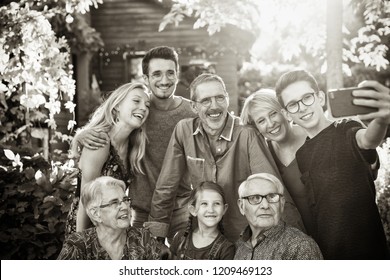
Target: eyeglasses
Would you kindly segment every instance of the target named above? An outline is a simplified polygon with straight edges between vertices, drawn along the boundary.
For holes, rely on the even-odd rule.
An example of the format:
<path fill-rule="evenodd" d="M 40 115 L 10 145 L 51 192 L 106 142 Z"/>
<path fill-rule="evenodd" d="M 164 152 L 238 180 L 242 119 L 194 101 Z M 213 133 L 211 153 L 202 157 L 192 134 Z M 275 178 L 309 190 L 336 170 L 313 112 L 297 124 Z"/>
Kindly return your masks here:
<path fill-rule="evenodd" d="M 114 209 L 119 208 L 122 202 L 128 205 L 130 205 L 131 201 L 130 197 L 124 197 L 121 201 L 117 199 L 113 200 L 106 204 L 103 204 L 97 207 L 102 208 L 109 207 Z"/>
<path fill-rule="evenodd" d="M 151 74 L 152 79 L 157 80 L 161 80 L 164 75 L 164 73 L 160 71 L 156 71 Z M 175 71 L 170 70 L 165 73 L 166 77 L 170 80 L 172 80 L 176 79 L 177 76 Z"/>
<path fill-rule="evenodd" d="M 263 195 L 257 194 L 244 197 L 241 197 L 241 199 L 246 199 L 252 205 L 257 205 L 261 203 L 264 197 L 267 201 L 269 203 L 276 203 L 280 201 L 280 197 L 284 196 L 282 194 L 274 193 L 270 193 L 266 195 Z"/>
<path fill-rule="evenodd" d="M 315 93 L 308 93 L 304 95 L 302 99 L 298 100 L 299 101 L 292 102 L 286 105 L 285 108 L 289 113 L 293 114 L 297 113 L 300 109 L 300 102 L 306 106 L 310 106 L 314 103 L 315 99 Z"/>
<path fill-rule="evenodd" d="M 217 96 L 216 96 L 205 98 L 201 100 L 197 101 L 195 100 L 194 102 L 198 103 L 205 107 L 209 107 L 211 105 L 213 97 L 218 104 L 223 104 L 226 100 L 227 96 L 223 95 L 219 95 Z"/>

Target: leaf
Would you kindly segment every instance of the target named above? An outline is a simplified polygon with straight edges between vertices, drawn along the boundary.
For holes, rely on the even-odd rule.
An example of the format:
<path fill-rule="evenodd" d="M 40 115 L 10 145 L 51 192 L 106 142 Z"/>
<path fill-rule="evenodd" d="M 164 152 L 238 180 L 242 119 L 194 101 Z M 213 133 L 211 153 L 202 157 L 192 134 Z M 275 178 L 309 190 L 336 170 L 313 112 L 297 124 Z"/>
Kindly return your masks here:
<path fill-rule="evenodd" d="M 52 196 L 46 196 L 43 201 L 43 203 L 50 202 L 56 203 L 56 199 L 57 201 L 56 197 Z"/>
<path fill-rule="evenodd" d="M 57 253 L 58 248 L 56 246 L 52 245 L 53 246 L 49 246 L 46 250 L 46 254 L 43 256 L 48 259 L 53 256 L 53 255 Z"/>
<path fill-rule="evenodd" d="M 4 149 L 4 153 L 5 155 L 8 159 L 13 160 L 15 159 L 15 155 L 12 151 L 8 149 Z"/>
<path fill-rule="evenodd" d="M 26 193 L 34 191 L 35 189 L 34 185 L 30 184 L 26 184 L 18 186 L 18 188 L 17 188 L 20 193 Z"/>
<path fill-rule="evenodd" d="M 24 171 L 24 173 L 27 179 L 30 180 L 34 178 L 35 170 L 33 168 L 29 167 L 27 167 Z"/>

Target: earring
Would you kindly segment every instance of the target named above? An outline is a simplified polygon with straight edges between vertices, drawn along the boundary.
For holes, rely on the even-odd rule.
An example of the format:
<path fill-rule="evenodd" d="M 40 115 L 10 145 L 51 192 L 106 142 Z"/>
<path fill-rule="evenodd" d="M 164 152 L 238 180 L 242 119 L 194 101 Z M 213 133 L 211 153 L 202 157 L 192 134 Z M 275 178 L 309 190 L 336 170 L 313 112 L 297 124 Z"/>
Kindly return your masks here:
<path fill-rule="evenodd" d="M 119 116 L 119 111 L 116 109 L 114 109 L 113 112 L 114 122 L 117 123 L 119 122 L 119 117 L 118 114 Z"/>

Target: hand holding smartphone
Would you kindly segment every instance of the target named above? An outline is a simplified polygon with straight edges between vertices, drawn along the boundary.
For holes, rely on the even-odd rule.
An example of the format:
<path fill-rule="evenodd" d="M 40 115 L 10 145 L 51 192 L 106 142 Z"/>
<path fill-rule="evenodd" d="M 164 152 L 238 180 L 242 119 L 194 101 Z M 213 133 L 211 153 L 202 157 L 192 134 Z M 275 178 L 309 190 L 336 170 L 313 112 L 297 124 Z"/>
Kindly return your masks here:
<path fill-rule="evenodd" d="M 353 104 L 353 100 L 355 97 L 351 94 L 355 90 L 375 90 L 374 88 L 368 87 L 351 87 L 349 88 L 345 88 L 333 90 L 328 90 L 328 97 L 332 115 L 334 117 L 339 117 L 360 115 L 378 111 L 377 108 L 374 108 L 366 106 L 362 106 Z"/>

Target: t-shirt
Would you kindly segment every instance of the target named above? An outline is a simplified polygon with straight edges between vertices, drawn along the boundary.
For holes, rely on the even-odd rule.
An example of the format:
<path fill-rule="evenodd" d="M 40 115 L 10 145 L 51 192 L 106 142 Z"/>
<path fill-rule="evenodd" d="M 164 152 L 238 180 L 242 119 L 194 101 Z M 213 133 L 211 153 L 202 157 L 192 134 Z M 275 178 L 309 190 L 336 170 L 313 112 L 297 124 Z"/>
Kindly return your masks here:
<path fill-rule="evenodd" d="M 385 235 L 375 200 L 375 189 L 373 173 L 370 167 L 377 159 L 376 149 L 368 150 L 359 149 L 355 136 L 357 131 L 362 128 L 361 124 L 355 121 L 344 120 L 339 122 L 335 122 L 311 139 L 307 139 L 305 143 L 296 153 L 297 162 L 302 175 L 301 179 L 308 191 L 308 203 L 313 206 L 315 232 L 312 235 L 320 247 L 325 259 L 383 259 L 388 257 Z"/>
<path fill-rule="evenodd" d="M 191 231 L 184 242 L 186 243 L 180 251 L 180 245 L 183 241 L 185 231 L 179 231 L 175 236 L 171 245 L 170 250 L 175 257 L 187 260 L 196 259 L 200 260 L 203 259 L 228 260 L 232 260 L 234 256 L 235 252 L 235 247 L 233 243 L 229 241 L 220 233 L 212 243 L 207 246 L 200 248 L 195 247 L 192 241 L 192 233 Z M 181 258 L 181 254 L 183 254 L 182 258 Z"/>

